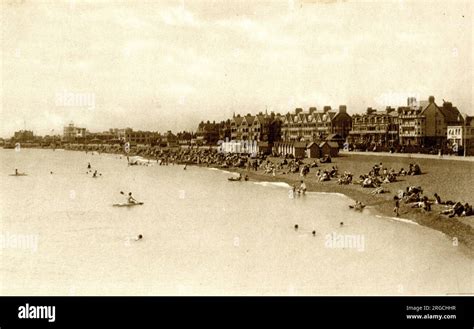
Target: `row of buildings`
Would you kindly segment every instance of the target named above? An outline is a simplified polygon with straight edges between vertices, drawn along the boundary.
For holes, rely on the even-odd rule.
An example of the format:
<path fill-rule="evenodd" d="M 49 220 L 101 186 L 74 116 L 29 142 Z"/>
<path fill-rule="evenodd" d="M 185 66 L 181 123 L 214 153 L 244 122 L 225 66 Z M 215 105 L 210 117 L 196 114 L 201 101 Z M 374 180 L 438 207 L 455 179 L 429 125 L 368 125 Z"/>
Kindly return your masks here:
<path fill-rule="evenodd" d="M 165 133 L 161 133 L 153 131 L 136 131 L 131 128 L 126 128 L 120 129 L 116 128 L 112 128 L 107 131 L 95 133 L 91 133 L 85 128 L 76 127 L 73 122 L 68 125 L 69 126 L 64 127 L 62 139 L 62 143 L 80 143 L 103 144 L 119 144 L 127 142 L 133 145 L 150 145 L 154 146 L 158 145 L 165 146 L 174 146 L 179 144 L 182 136 L 190 140 L 192 139 L 192 134 L 183 132 L 179 133 L 176 135 L 169 131 Z"/>
<path fill-rule="evenodd" d="M 462 152 L 468 155 L 474 155 L 474 117 L 462 115 L 458 109 L 449 102 L 443 101 L 442 105 L 437 104 L 431 95 L 428 100 L 419 102 L 414 98 L 407 98 L 407 105 L 396 108 L 388 107 L 383 110 L 377 110 L 369 107 L 363 114 L 348 115 L 346 105 L 340 105 L 337 110 L 325 105 L 321 111 L 312 106 L 306 111 L 300 108 L 286 114 L 260 112 L 256 115 L 248 114 L 244 115 L 236 114 L 222 122 L 200 122 L 195 133 L 185 132 L 174 134 L 170 131 L 163 133 L 148 131 L 135 131 L 131 128 L 113 128 L 103 132 L 91 133 L 85 128 L 78 127 L 71 123 L 64 128 L 62 136 L 45 136 L 41 141 L 60 143 L 74 143 L 111 144 L 128 142 L 132 145 L 175 146 L 182 144 L 189 144 L 216 146 L 220 141 L 252 141 L 269 145 L 294 145 L 291 143 L 320 144 L 324 142 L 338 143 L 340 148 L 344 146 L 351 149 L 368 150 L 396 150 L 410 152 L 425 150 L 437 151 L 441 149 Z M 32 131 L 23 130 L 15 133 L 10 142 L 26 142 L 37 141 L 42 138 L 34 136 Z"/>
<path fill-rule="evenodd" d="M 442 105 L 436 104 L 434 96 L 430 96 L 428 100 L 419 102 L 413 97 L 408 98 L 406 106 L 401 106 L 397 108 L 387 107 L 383 110 L 377 110 L 369 107 L 364 114 L 348 115 L 346 105 L 340 105 L 338 109 L 334 110 L 329 106 L 323 107 L 322 111 L 318 111 L 316 107 L 310 107 L 307 112 L 300 108 L 284 115 L 272 113 L 260 113 L 256 115 L 247 114 L 243 116 L 235 115 L 230 119 L 218 123 L 202 122 L 198 125 L 197 134 L 200 143 L 213 145 L 219 140 L 233 140 L 265 142 L 273 143 L 278 142 L 315 142 L 320 143 L 324 141 L 338 142 L 341 147 L 345 143 L 353 149 L 368 150 L 396 150 L 417 151 L 424 150 L 465 151 L 469 155 L 474 155 L 474 121 L 472 116 L 462 115 L 458 109 L 449 102 L 443 101 Z"/>

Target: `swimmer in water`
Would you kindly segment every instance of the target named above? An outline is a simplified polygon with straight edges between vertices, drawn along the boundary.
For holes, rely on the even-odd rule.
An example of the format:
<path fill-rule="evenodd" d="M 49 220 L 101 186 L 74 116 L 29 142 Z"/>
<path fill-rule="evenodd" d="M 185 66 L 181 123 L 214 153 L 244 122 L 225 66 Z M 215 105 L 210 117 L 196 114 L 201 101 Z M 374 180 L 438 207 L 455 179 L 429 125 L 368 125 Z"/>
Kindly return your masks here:
<path fill-rule="evenodd" d="M 139 234 L 135 239 L 135 241 L 138 241 L 142 239 L 143 237 L 143 235 Z"/>
<path fill-rule="evenodd" d="M 298 224 L 295 224 L 294 227 L 295 230 L 298 230 L 299 227 Z"/>
<path fill-rule="evenodd" d="M 340 227 L 343 227 L 344 223 L 345 222 L 340 222 Z"/>
<path fill-rule="evenodd" d="M 314 236 L 316 236 L 316 231 L 314 229 L 312 232 L 313 237 Z"/>

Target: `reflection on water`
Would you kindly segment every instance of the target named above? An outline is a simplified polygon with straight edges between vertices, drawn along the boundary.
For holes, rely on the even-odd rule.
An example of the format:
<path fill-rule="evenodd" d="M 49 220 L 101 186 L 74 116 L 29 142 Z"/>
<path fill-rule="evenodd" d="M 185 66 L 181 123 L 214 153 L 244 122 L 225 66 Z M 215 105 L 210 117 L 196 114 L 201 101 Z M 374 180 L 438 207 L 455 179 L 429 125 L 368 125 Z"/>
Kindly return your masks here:
<path fill-rule="evenodd" d="M 76 152 L 43 150 L 1 150 L 2 189 L 0 194 L 1 212 L 0 287 L 0 294 L 91 295 L 112 294 L 152 295 L 173 294 L 336 294 L 433 294 L 473 292 L 473 264 L 447 237 L 435 231 L 419 226 L 370 215 L 367 210 L 362 214 L 348 210 L 351 200 L 341 195 L 308 193 L 305 197 L 289 198 L 288 187 L 282 183 L 228 182 L 228 173 L 204 168 L 188 167 L 185 172 L 181 166 L 127 166 L 126 160 L 116 155 L 94 155 Z M 135 199 L 145 202 L 143 206 L 119 208 L 111 205 L 126 201 L 119 191 L 132 192 Z M 19 241 L 28 236 L 37 236 L 37 250 L 33 251 L 26 243 L 13 243 L 13 236 Z M 95 179 L 86 173 L 88 162 L 103 175 Z M 8 176 L 16 168 L 29 174 L 23 177 Z M 140 234 L 144 235 L 141 241 L 134 240 Z"/>

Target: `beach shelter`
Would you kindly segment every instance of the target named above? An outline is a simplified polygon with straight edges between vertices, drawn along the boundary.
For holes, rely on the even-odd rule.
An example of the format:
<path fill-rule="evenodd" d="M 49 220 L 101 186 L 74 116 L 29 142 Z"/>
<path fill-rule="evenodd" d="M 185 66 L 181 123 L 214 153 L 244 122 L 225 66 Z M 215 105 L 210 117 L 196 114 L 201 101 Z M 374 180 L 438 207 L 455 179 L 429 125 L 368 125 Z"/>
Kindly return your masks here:
<path fill-rule="evenodd" d="M 315 142 L 310 142 L 306 147 L 306 156 L 309 158 L 319 158 L 321 155 L 321 151 L 319 145 Z"/>
<path fill-rule="evenodd" d="M 306 148 L 306 142 L 295 142 L 293 146 L 293 154 L 296 159 L 298 159 L 305 158 Z"/>
<path fill-rule="evenodd" d="M 272 144 L 271 144 L 267 142 L 262 141 L 257 143 L 258 151 L 259 152 L 260 152 L 267 155 L 272 153 Z"/>
<path fill-rule="evenodd" d="M 319 145 L 321 152 L 321 154 L 322 156 L 329 155 L 332 157 L 334 157 L 338 155 L 339 147 L 337 143 L 336 142 L 332 142 L 324 141 Z"/>
<path fill-rule="evenodd" d="M 339 148 L 342 148 L 345 141 L 345 139 L 341 136 L 338 134 L 330 134 L 326 139 L 326 141 L 331 142 L 336 142 L 338 144 Z"/>

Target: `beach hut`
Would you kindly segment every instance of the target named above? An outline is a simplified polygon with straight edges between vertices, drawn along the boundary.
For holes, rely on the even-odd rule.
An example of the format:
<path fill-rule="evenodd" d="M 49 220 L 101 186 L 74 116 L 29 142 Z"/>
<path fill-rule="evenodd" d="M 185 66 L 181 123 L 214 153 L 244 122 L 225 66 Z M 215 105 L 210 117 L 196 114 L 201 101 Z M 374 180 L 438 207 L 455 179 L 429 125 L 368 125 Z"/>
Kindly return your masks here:
<path fill-rule="evenodd" d="M 330 142 L 334 142 L 338 144 L 339 148 L 342 148 L 345 142 L 345 139 L 341 136 L 338 134 L 330 134 L 326 139 L 326 141 Z"/>
<path fill-rule="evenodd" d="M 332 142 L 324 141 L 319 146 L 319 147 L 321 151 L 321 156 L 330 155 L 328 156 L 334 157 L 338 155 L 339 147 L 337 143 L 336 142 Z"/>
<path fill-rule="evenodd" d="M 308 158 L 319 158 L 321 155 L 321 151 L 319 146 L 316 142 L 312 142 L 306 146 L 306 154 Z"/>
<path fill-rule="evenodd" d="M 258 142 L 257 147 L 258 145 L 258 152 L 262 153 L 263 154 L 267 155 L 272 153 L 272 149 L 273 145 L 267 142 L 261 141 L 262 142 Z"/>
<path fill-rule="evenodd" d="M 306 148 L 306 142 L 295 142 L 293 145 L 293 154 L 296 159 L 298 159 L 305 158 Z"/>

